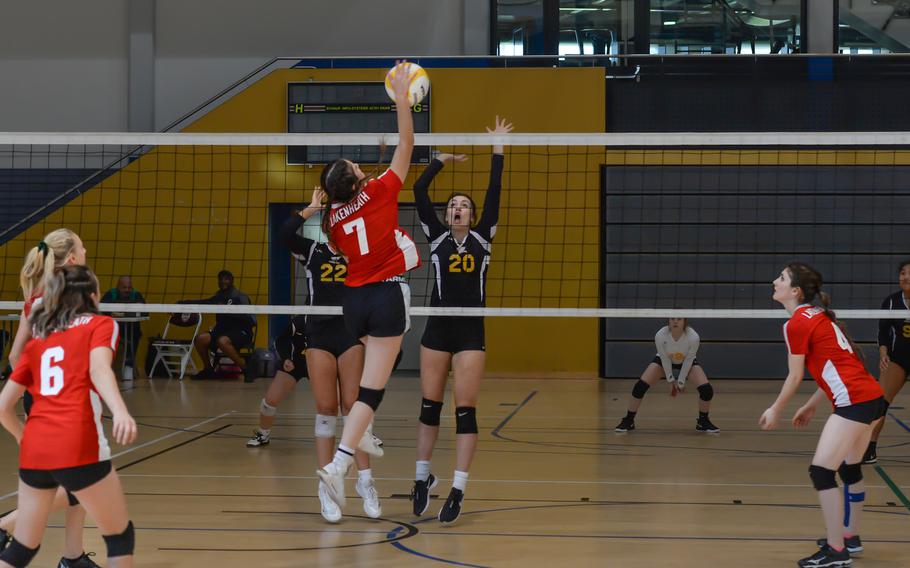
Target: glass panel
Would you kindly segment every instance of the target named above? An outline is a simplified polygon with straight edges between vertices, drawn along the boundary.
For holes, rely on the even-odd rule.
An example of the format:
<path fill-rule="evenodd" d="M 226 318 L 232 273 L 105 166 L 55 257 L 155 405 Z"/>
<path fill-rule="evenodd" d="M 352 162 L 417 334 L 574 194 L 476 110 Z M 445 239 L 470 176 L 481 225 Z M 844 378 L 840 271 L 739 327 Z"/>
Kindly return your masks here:
<path fill-rule="evenodd" d="M 783 54 L 799 52 L 801 1 L 797 0 L 651 0 L 650 21 L 651 34 L 650 49 L 651 54 L 693 53 L 748 54 Z"/>
<path fill-rule="evenodd" d="M 496 39 L 497 55 L 507 56 L 516 55 L 537 55 L 544 54 L 544 21 L 543 0 L 496 0 L 497 6 Z"/>
<path fill-rule="evenodd" d="M 910 52 L 910 3 L 906 0 L 840 0 L 839 11 L 838 44 L 840 53 L 862 54 L 899 53 Z"/>
<path fill-rule="evenodd" d="M 623 54 L 631 52 L 631 39 L 634 33 L 633 26 L 634 0 L 559 0 L 559 55 Z"/>

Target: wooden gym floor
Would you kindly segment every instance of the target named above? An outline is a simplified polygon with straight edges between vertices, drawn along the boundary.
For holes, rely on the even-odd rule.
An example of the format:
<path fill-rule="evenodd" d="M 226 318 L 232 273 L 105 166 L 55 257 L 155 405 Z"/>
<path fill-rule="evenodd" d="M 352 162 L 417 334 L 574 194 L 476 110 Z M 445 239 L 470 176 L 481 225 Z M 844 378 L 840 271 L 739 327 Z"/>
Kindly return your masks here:
<path fill-rule="evenodd" d="M 823 418 L 806 431 L 761 432 L 755 424 L 761 412 L 773 399 L 781 383 L 717 381 L 712 419 L 723 431 L 718 435 L 695 433 L 696 393 L 670 398 L 665 384 L 652 389 L 641 408 L 635 433 L 617 436 L 612 429 L 623 414 L 632 381 L 486 379 L 478 412 L 482 432 L 461 521 L 453 527 L 441 527 L 434 518 L 442 501 L 434 499 L 426 517 L 414 519 L 408 499 L 414 467 L 414 438 L 419 392 L 415 377 L 394 377 L 377 419 L 375 431 L 385 441 L 386 455 L 372 467 L 383 502 L 383 519 L 371 520 L 362 515 L 361 502 L 349 480 L 347 517 L 339 525 L 327 525 L 319 515 L 312 439 L 313 405 L 305 382 L 280 409 L 271 446 L 249 450 L 244 443 L 256 425 L 259 400 L 268 383 L 148 381 L 123 386 L 125 398 L 140 426 L 140 440 L 129 449 L 115 448 L 137 534 L 137 565 L 146 567 L 436 566 L 762 567 L 795 565 L 795 560 L 814 551 L 814 539 L 823 533 L 820 513 L 806 471 Z M 897 400 L 881 443 L 879 468 L 865 467 L 868 503 L 861 533 L 867 550 L 856 565 L 868 568 L 910 566 L 910 469 L 910 414 Z M 442 480 L 433 493 L 446 497 L 454 461 L 454 422 L 449 399 L 432 469 Z M 0 436 L 0 508 L 15 507 L 17 453 L 11 437 Z M 54 515 L 35 566 L 53 566 L 62 548 L 62 514 Z M 86 530 L 86 549 L 96 551 L 104 565 L 104 545 L 98 531 Z"/>

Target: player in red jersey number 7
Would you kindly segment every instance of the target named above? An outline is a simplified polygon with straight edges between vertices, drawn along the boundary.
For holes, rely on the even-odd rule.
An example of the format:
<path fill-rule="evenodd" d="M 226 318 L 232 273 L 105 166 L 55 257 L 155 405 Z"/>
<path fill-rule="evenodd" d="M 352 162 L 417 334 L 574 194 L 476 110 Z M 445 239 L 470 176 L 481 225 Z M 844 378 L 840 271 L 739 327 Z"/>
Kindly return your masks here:
<path fill-rule="evenodd" d="M 823 429 L 809 469 L 809 476 L 818 493 L 827 533 L 826 538 L 817 541 L 821 548 L 817 553 L 798 562 L 801 567 L 838 567 L 851 565 L 850 552 L 862 551 L 858 535 L 859 519 L 864 499 L 863 477 L 860 463 L 872 433 L 873 424 L 882 419 L 888 407 L 880 386 L 866 370 L 856 348 L 829 307 L 829 296 L 821 290 L 823 277 L 815 270 L 803 263 L 790 263 L 774 282 L 773 299 L 783 305 L 791 315 L 783 329 L 789 355 L 789 373 L 777 399 L 761 416 L 759 423 L 764 430 L 776 428 L 781 413 L 794 395 L 808 370 L 819 387 L 806 404 L 797 411 L 792 420 L 794 427 L 801 428 L 809 424 L 819 403 L 827 397 L 834 408 Z M 844 496 L 837 488 L 837 472 L 845 485 L 847 507 L 845 515 Z"/>
<path fill-rule="evenodd" d="M 19 514 L 11 544 L 0 554 L 0 566 L 26 567 L 37 553 L 59 486 L 73 493 L 96 522 L 106 542 L 109 567 L 131 567 L 135 536 L 120 481 L 111 464 L 111 452 L 101 424 L 102 399 L 112 412 L 114 439 L 121 444 L 131 444 L 136 438 L 136 425 L 121 397 L 111 365 L 118 341 L 118 326 L 111 318 L 98 314 L 98 281 L 86 266 L 65 266 L 46 279 L 42 304 L 34 308 L 29 321 L 34 331 L 34 338 L 26 345 L 19 362 L 0 396 L 0 422 L 19 442 Z M 23 426 L 13 408 L 26 389 L 32 394 L 34 401 L 27 423 Z"/>
<path fill-rule="evenodd" d="M 393 84 L 399 132 L 399 140 L 388 170 L 376 179 L 369 179 L 355 163 L 343 158 L 325 166 L 321 176 L 321 186 L 326 193 L 328 206 L 322 220 L 322 227 L 331 244 L 348 258 L 348 267 L 343 300 L 343 313 L 347 330 L 365 345 L 364 364 L 357 401 L 350 410 L 338 449 L 332 462 L 317 471 L 330 497 L 343 510 L 345 503 L 344 478 L 353 460 L 354 452 L 382 399 L 405 333 L 409 327 L 410 291 L 401 275 L 421 264 L 415 242 L 398 224 L 398 197 L 409 168 L 414 142 L 413 121 L 408 101 L 408 62 L 397 63 Z"/>

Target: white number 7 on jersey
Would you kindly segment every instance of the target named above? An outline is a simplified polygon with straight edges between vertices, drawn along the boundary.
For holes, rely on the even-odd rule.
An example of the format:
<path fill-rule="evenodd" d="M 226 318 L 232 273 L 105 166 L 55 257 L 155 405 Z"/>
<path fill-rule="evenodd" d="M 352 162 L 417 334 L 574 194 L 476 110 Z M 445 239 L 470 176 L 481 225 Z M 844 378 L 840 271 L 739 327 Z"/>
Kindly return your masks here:
<path fill-rule="evenodd" d="M 350 234 L 356 230 L 360 254 L 365 255 L 369 253 L 369 245 L 366 232 L 365 223 L 363 218 L 358 218 L 342 225 L 345 234 Z"/>

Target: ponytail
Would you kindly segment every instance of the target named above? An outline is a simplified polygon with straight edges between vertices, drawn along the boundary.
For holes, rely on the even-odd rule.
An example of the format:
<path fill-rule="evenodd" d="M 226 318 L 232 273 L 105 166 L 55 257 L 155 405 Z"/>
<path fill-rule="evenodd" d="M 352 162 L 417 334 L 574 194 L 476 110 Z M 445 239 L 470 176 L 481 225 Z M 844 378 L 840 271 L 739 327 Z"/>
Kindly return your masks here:
<path fill-rule="evenodd" d="M 65 330 L 77 316 L 88 313 L 93 314 L 99 313 L 93 294 L 97 295 L 99 287 L 97 278 L 87 266 L 65 266 L 51 271 L 44 281 L 42 302 L 35 307 L 29 321 L 33 327 L 33 332 L 36 337 L 46 337 L 55 331 Z"/>
<path fill-rule="evenodd" d="M 845 324 L 837 318 L 835 311 L 830 307 L 831 301 L 829 294 L 821 290 L 823 283 L 822 275 L 816 270 L 807 264 L 795 262 L 787 266 L 791 279 L 791 286 L 799 288 L 802 294 L 802 301 L 812 306 L 823 310 L 825 314 L 840 330 L 847 340 L 852 350 L 863 361 L 865 356 L 857 346 L 848 332 Z"/>
<path fill-rule="evenodd" d="M 44 286 L 43 280 L 51 275 L 55 268 L 62 266 L 74 251 L 77 243 L 77 236 L 73 231 L 63 228 L 51 232 L 41 241 L 27 253 L 23 267 L 20 272 L 20 284 L 25 300 L 30 299 L 38 292 L 43 290 Z"/>

